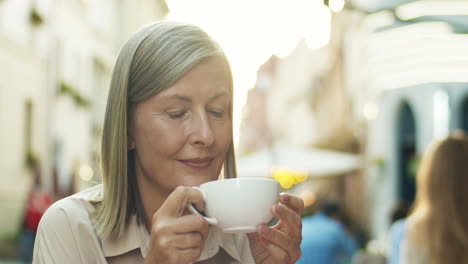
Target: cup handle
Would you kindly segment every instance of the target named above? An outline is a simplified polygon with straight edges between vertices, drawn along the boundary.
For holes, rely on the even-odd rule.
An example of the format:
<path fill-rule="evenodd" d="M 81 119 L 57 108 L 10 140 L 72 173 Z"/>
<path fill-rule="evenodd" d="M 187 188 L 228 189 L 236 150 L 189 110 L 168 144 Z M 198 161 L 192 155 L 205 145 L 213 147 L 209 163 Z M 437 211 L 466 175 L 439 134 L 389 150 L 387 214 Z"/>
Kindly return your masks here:
<path fill-rule="evenodd" d="M 186 207 L 191 213 L 201 215 L 208 223 L 213 225 L 217 225 L 218 223 L 217 219 L 208 217 L 202 212 L 198 211 L 193 205 L 193 204 L 190 203 L 186 205 Z M 191 187 L 198 190 L 202 193 L 203 198 L 205 199 L 205 194 L 203 190 L 201 188 L 197 187 Z"/>

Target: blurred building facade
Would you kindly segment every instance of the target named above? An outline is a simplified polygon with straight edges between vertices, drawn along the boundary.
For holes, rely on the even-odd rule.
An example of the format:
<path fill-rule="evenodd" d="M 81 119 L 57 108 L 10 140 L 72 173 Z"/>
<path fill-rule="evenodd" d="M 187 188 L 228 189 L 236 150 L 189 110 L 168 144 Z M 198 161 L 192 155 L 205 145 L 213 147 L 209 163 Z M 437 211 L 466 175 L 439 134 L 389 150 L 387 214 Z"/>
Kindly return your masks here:
<path fill-rule="evenodd" d="M 446 137 L 451 131 L 460 128 L 466 130 L 468 87 L 468 55 L 468 4 L 464 1 L 368 1 L 360 0 L 352 2 L 367 9 L 363 12 L 355 9 L 348 14 L 350 21 L 346 39 L 347 87 L 353 95 L 354 109 L 356 120 L 366 124 L 366 142 L 363 154 L 366 160 L 365 176 L 368 217 L 373 236 L 382 238 L 388 229 L 392 208 L 400 202 L 413 203 L 415 194 L 415 177 L 417 172 L 419 159 L 433 139 Z"/>
<path fill-rule="evenodd" d="M 260 67 L 257 73 L 257 80 L 254 88 L 249 90 L 247 97 L 246 105 L 243 110 L 242 117 L 241 130 L 239 144 L 237 150 L 241 156 L 269 146 L 272 144 L 272 132 L 268 123 L 267 117 L 268 113 L 267 108 L 267 103 L 269 92 L 274 81 L 277 65 L 279 60 L 277 56 L 273 56 Z"/>
<path fill-rule="evenodd" d="M 442 138 L 455 129 L 468 130 L 468 8 L 467 1 L 356 0 L 348 2 L 344 10 L 332 15 L 329 44 L 319 49 L 310 49 L 305 41 L 301 42 L 289 56 L 275 60 L 275 71 L 259 70 L 256 87 L 251 90 L 244 113 L 246 117 L 241 130 L 240 154 L 245 154 L 280 143 L 284 143 L 360 154 L 363 161 L 363 171 L 316 180 L 315 186 L 326 186 L 324 192 L 338 194 L 345 202 L 353 217 L 366 226 L 372 238 L 382 238 L 389 228 L 391 211 L 401 201 L 412 203 L 415 195 L 415 178 L 419 160 L 430 142 L 435 138 Z M 248 127 L 255 127 L 255 133 L 250 132 Z M 321 185 L 319 181 L 326 181 L 327 185 Z M 264 142 L 256 145 L 248 142 Z"/>
<path fill-rule="evenodd" d="M 358 155 L 361 150 L 361 127 L 354 122 L 352 98 L 345 86 L 346 80 L 344 54 L 344 33 L 346 22 L 342 16 L 332 13 L 328 45 L 317 47 L 308 41 L 314 41 L 314 35 L 299 42 L 295 48 L 288 56 L 281 58 L 272 57 L 258 70 L 256 86 L 249 92 L 241 128 L 238 155 L 246 155 L 246 159 L 254 152 L 270 151 L 274 160 L 274 148 L 283 145 L 302 148 L 324 157 L 313 161 L 302 159 L 302 162 L 315 162 L 322 160 L 324 172 L 327 163 L 345 161 L 335 157 Z M 365 225 L 364 191 L 362 174 L 354 169 L 334 173 L 319 173 L 320 169 L 315 170 L 315 174 L 308 172 L 308 180 L 293 187 L 289 191 L 299 195 L 306 200 L 312 195 L 316 199 L 337 199 L 344 203 L 350 216 L 358 225 Z M 326 162 L 322 159 L 327 159 L 326 151 L 334 151 L 335 161 Z M 270 66 L 274 61 L 274 70 L 269 70 Z"/>
<path fill-rule="evenodd" d="M 67 1 L 45 0 L 2 0 L 0 4 L 0 74 L 0 121 L 3 125 L 0 134 L 0 167 L 3 173 L 0 177 L 0 207 L 3 211 L 0 215 L 0 234 L 15 232 L 21 222 L 26 194 L 31 185 L 31 174 L 28 168 L 33 161 L 40 161 L 43 187 L 58 198 L 68 193 L 87 187 L 100 179 L 97 162 L 100 136 L 111 72 L 119 48 L 132 32 L 145 24 L 163 17 L 169 11 L 164 0 L 151 1 L 145 0 L 105 0 L 97 1 L 75 0 Z"/>

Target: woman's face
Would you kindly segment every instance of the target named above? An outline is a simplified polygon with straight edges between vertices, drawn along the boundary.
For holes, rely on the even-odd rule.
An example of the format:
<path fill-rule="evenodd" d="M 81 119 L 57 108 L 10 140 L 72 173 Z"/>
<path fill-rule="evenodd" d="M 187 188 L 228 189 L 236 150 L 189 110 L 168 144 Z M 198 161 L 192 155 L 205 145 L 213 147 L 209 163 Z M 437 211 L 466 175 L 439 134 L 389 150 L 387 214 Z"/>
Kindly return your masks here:
<path fill-rule="evenodd" d="M 232 141 L 232 127 L 229 114 L 230 94 L 230 81 L 225 62 L 219 58 L 210 58 L 203 61 L 188 72 L 178 81 L 170 87 L 144 101 L 137 104 L 131 117 L 129 129 L 129 146 L 135 150 L 135 167 L 138 180 L 140 184 L 149 184 L 160 192 L 166 194 L 171 193 L 178 185 L 195 186 L 208 181 L 217 179 L 225 159 L 229 146 Z"/>

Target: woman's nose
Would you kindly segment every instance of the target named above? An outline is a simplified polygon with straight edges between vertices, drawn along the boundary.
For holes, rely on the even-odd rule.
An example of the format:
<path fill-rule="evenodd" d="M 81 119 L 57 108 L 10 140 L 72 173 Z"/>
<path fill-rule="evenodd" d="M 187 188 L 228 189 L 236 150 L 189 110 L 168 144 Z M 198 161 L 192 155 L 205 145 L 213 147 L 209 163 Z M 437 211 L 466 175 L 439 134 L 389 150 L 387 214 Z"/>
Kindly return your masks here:
<path fill-rule="evenodd" d="M 191 134 L 189 140 L 191 144 L 195 145 L 204 146 L 208 146 L 212 145 L 215 139 L 215 135 L 208 117 L 206 114 L 199 114 L 201 115 L 196 115 L 194 119 L 192 121 L 192 129 Z"/>

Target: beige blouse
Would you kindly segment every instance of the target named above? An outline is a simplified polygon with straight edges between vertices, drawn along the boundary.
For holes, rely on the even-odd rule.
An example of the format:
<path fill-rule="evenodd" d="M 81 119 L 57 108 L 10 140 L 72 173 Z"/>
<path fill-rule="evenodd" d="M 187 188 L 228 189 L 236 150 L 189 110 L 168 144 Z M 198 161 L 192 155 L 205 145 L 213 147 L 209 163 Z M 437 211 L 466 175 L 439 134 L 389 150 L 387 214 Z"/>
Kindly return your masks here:
<path fill-rule="evenodd" d="M 35 242 L 33 263 L 38 264 L 68 263 L 72 264 L 77 263 L 144 263 L 150 236 L 145 227 L 137 224 L 136 216 L 132 217 L 124 235 L 120 240 L 110 239 L 100 239 L 96 234 L 93 221 L 91 217 L 96 210 L 96 203 L 102 195 L 102 185 L 98 185 L 59 201 L 52 205 L 46 212 L 41 220 Z M 197 263 L 210 264 L 208 263 L 246 264 L 255 263 L 251 255 L 249 242 L 246 234 L 226 234 L 214 226 L 210 226 L 209 234 L 205 243 L 205 247 Z"/>

